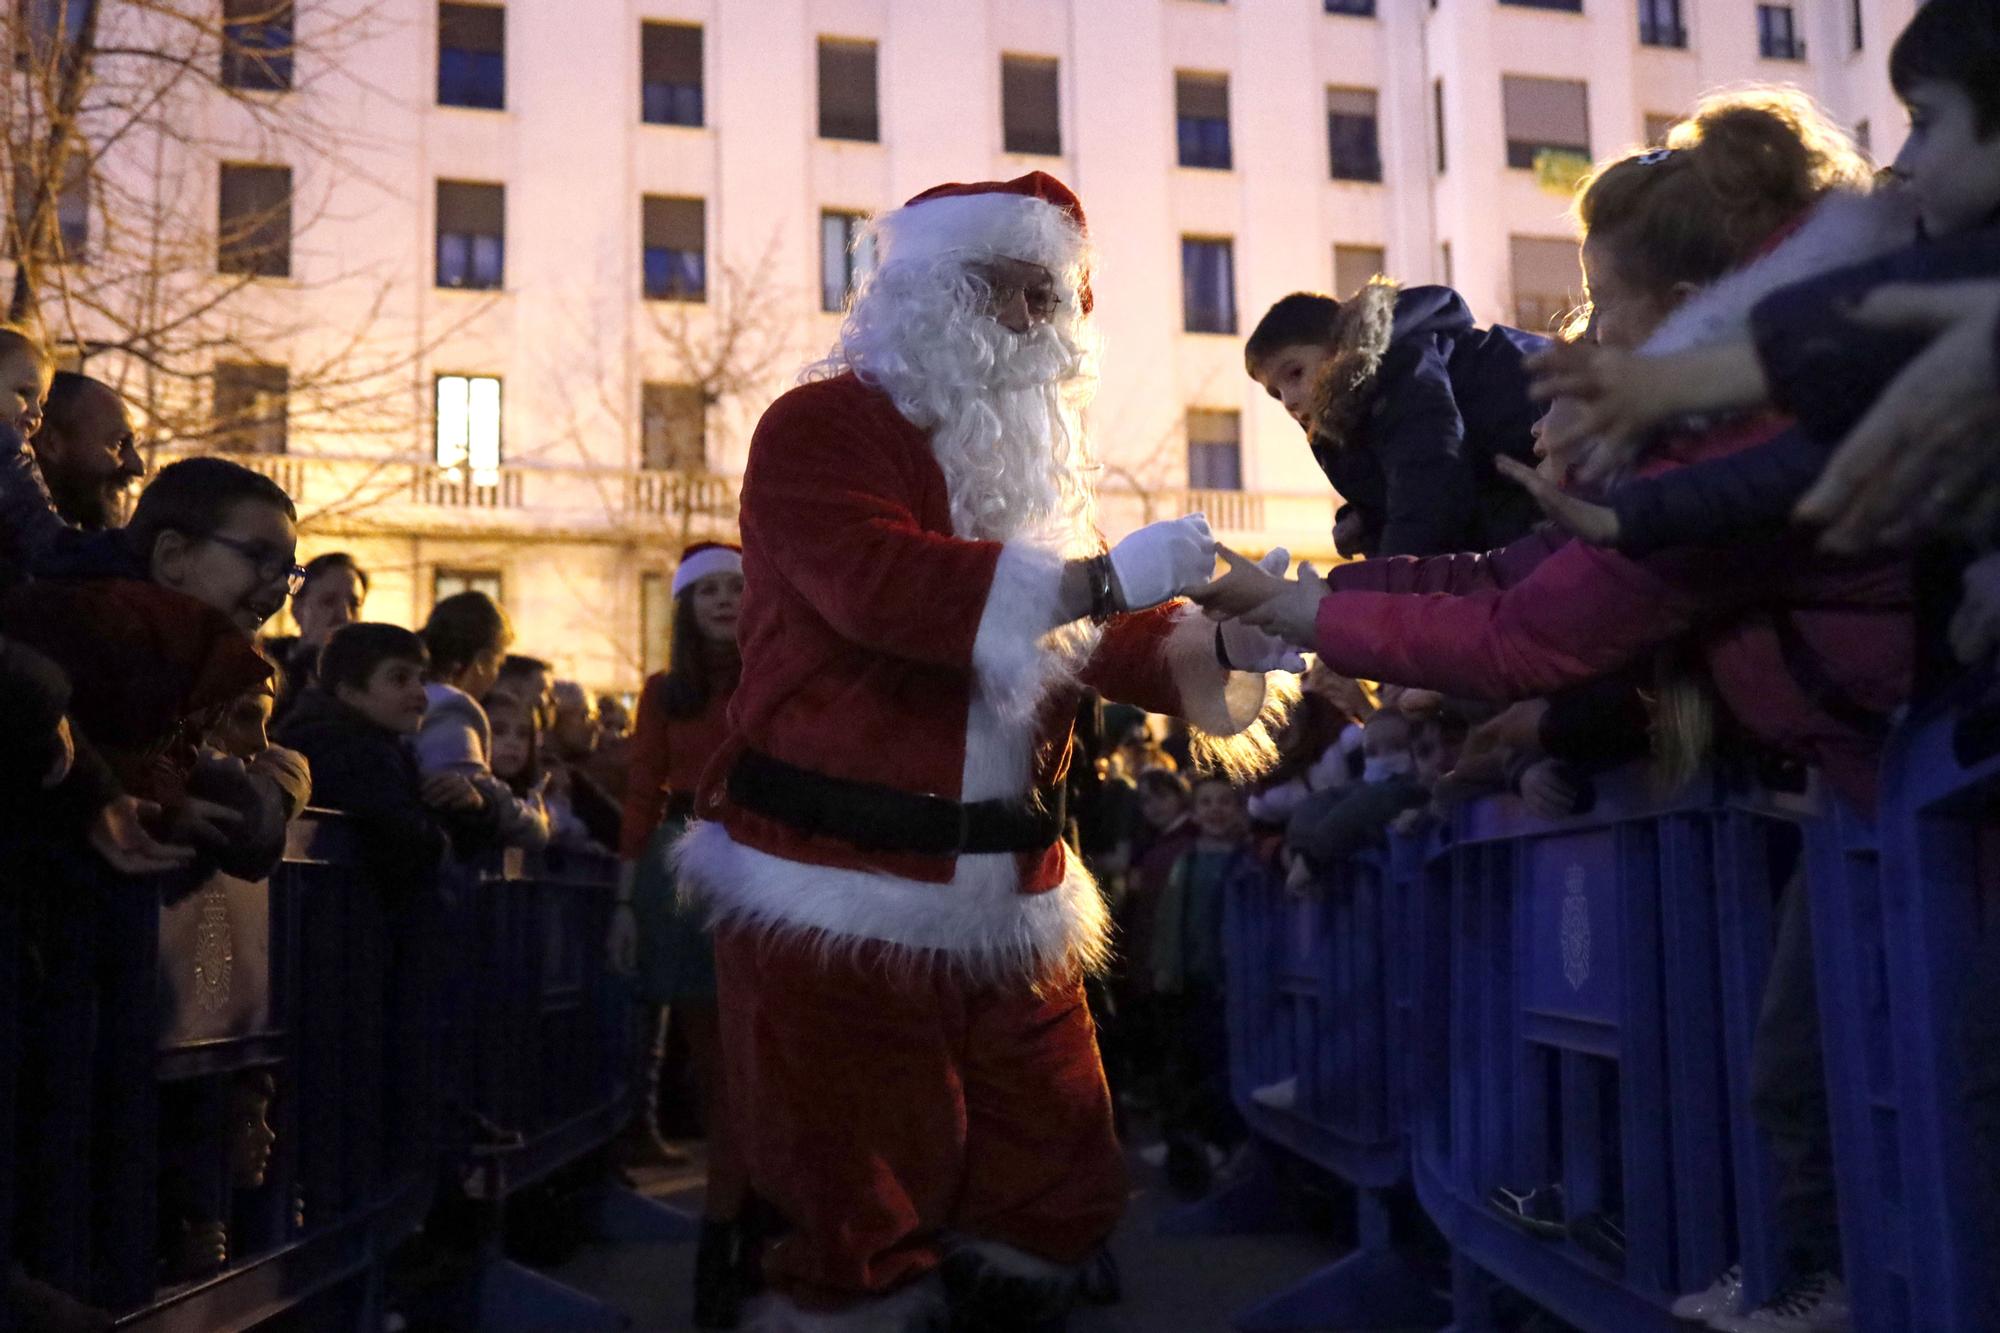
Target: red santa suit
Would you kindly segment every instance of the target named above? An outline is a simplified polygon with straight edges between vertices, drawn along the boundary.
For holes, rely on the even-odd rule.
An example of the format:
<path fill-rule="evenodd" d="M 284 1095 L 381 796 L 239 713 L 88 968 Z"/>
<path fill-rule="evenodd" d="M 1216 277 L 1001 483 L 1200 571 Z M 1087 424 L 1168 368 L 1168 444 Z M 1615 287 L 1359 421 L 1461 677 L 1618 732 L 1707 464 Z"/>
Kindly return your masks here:
<path fill-rule="evenodd" d="M 1095 884 L 1050 823 L 1034 846 L 970 853 L 936 841 L 975 822 L 964 811 L 1058 789 L 1071 758 L 1071 722 L 1081 690 L 1187 719 L 1205 733 L 1261 739 L 1265 680 L 1220 665 L 1215 626 L 1184 602 L 1058 630 L 1063 551 L 1038 542 L 973 540 L 955 533 L 949 487 L 929 437 L 882 391 L 847 373 L 792 389 L 766 411 L 753 438 L 740 506 L 746 581 L 739 631 L 747 672 L 730 707 L 731 738 L 705 778 L 698 823 L 676 851 L 684 890 L 702 895 L 713 915 L 731 1098 L 755 1187 L 792 1228 L 766 1253 L 766 1274 L 779 1299 L 764 1328 L 923 1328 L 943 1285 L 925 1278 L 949 1258 L 1055 1290 L 1108 1235 L 1122 1210 L 1127 1188 L 1081 978 L 1107 956 L 1107 912 Z M 1082 220 L 1066 188 L 1041 175 L 947 199 L 952 226 L 972 207 L 1057 207 Z M 827 800 L 811 820 L 770 805 L 768 784 Z M 828 809 L 906 814 L 910 838 L 865 817 L 849 823 Z"/>

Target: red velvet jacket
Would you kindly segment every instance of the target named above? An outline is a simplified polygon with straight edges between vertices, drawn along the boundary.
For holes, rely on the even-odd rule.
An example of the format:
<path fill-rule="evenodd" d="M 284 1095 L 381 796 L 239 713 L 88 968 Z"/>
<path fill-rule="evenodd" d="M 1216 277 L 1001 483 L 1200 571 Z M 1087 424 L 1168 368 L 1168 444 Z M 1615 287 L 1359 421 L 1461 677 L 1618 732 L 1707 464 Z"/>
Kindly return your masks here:
<path fill-rule="evenodd" d="M 839 939 L 867 939 L 1013 969 L 1102 956 L 1103 909 L 1089 878 L 1059 844 L 1017 857 L 865 854 L 834 836 L 808 837 L 730 804 L 724 779 L 745 746 L 824 775 L 970 801 L 1023 795 L 1065 773 L 1079 684 L 1155 712 L 1181 715 L 1213 734 L 1251 732 L 1265 701 L 1262 677 L 1226 673 L 1215 660 L 1213 626 L 1184 604 L 1115 619 L 1099 633 L 1057 628 L 1062 552 L 1022 542 L 973 541 L 954 535 L 946 480 L 924 432 L 904 418 L 886 395 L 844 376 L 792 389 L 767 410 L 754 436 L 741 497 L 746 586 L 738 632 L 747 671 L 730 705 L 731 736 L 705 774 L 699 825 L 677 852 L 684 876 L 713 902 L 716 914 Z"/>
<path fill-rule="evenodd" d="M 1913 624 L 1908 566 L 1900 560 L 1838 561 L 1816 554 L 1806 537 L 1787 535 L 1756 546 L 1678 549 L 1638 559 L 1539 532 L 1494 555 L 1372 561 L 1336 569 L 1316 622 L 1316 647 L 1334 671 L 1475 697 L 1515 699 L 1542 695 L 1617 670 L 1653 648 L 1693 634 L 1724 703 L 1752 736 L 1821 767 L 1843 796 L 1872 810 L 1881 740 L 1846 721 L 1852 710 L 1886 714 L 1908 698 L 1912 668 Z M 1651 472 L 1752 447 L 1777 434 L 1782 425 L 1767 418 L 1673 441 Z"/>

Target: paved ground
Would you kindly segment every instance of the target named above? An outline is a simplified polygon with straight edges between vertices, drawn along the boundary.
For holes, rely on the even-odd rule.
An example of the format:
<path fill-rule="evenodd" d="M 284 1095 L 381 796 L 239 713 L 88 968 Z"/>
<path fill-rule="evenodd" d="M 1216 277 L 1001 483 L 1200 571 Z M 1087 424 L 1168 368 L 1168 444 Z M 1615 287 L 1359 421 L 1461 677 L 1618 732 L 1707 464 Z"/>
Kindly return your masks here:
<path fill-rule="evenodd" d="M 1173 1202 L 1160 1184 L 1159 1173 L 1135 1162 L 1133 1203 L 1114 1246 L 1124 1274 L 1125 1300 L 1120 1306 L 1082 1311 L 1070 1321 L 1073 1333 L 1226 1333 L 1230 1315 L 1339 1257 L 1340 1250 L 1330 1238 L 1303 1233 L 1268 1236 L 1184 1238 L 1157 1236 L 1154 1222 Z M 627 1310 L 637 1329 L 668 1333 L 687 1329 L 693 1248 L 686 1246 L 593 1246 L 552 1275 Z M 686 1172 L 646 1179 L 645 1192 L 693 1208 L 699 1199 L 698 1175 Z"/>

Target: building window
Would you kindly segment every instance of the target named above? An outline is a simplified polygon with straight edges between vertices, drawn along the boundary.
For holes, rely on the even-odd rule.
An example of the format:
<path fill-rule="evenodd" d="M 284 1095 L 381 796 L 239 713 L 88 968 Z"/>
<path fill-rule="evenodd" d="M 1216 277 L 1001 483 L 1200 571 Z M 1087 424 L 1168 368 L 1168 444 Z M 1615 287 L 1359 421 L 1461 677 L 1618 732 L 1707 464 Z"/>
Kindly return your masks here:
<path fill-rule="evenodd" d="M 1188 486 L 1195 490 L 1241 490 L 1240 415 L 1234 410 L 1189 409 L 1186 416 Z"/>
<path fill-rule="evenodd" d="M 1440 175 L 1445 175 L 1447 167 L 1445 105 L 1443 79 L 1434 80 L 1433 89 L 1433 115 L 1435 130 L 1436 172 Z"/>
<path fill-rule="evenodd" d="M 1797 34 L 1794 9 L 1791 5 L 1761 4 L 1757 7 L 1760 55 L 1764 58 L 1778 60 L 1802 60 L 1805 56 L 1805 44 Z"/>
<path fill-rule="evenodd" d="M 1517 169 L 1534 169 L 1539 156 L 1545 153 L 1575 154 L 1590 158 L 1587 84 L 1578 81 L 1511 75 L 1503 75 L 1503 110 L 1507 148 L 1507 166 Z"/>
<path fill-rule="evenodd" d="M 658 571 L 644 571 L 640 576 L 640 630 L 643 672 L 648 676 L 666 669 L 669 664 L 673 616 L 673 599 L 671 593 L 671 575 Z"/>
<path fill-rule="evenodd" d="M 1864 154 L 1872 154 L 1872 133 L 1870 121 L 1865 118 L 1856 123 L 1854 134 L 1855 142 Z"/>
<path fill-rule="evenodd" d="M 705 394 L 699 385 L 647 381 L 642 387 L 641 424 L 641 466 L 647 470 L 700 473 L 706 470 L 707 463 Z"/>
<path fill-rule="evenodd" d="M 877 48 L 874 42 L 821 38 L 818 43 L 819 134 L 822 138 L 876 143 L 880 139 L 877 84 Z"/>
<path fill-rule="evenodd" d="M 223 163 L 220 173 L 218 249 L 218 272 L 266 277 L 289 277 L 291 252 L 291 171 L 289 167 Z"/>
<path fill-rule="evenodd" d="M 224 0 L 221 81 L 227 87 L 257 91 L 285 91 L 293 87 L 294 14 L 292 0 Z"/>
<path fill-rule="evenodd" d="M 1002 57 L 1003 147 L 1009 153 L 1053 156 L 1061 155 L 1060 108 L 1058 62 L 1051 58 L 1007 55 Z"/>
<path fill-rule="evenodd" d="M 436 189 L 436 284 L 443 288 L 497 290 L 504 286 L 504 230 L 505 194 L 503 185 L 439 180 Z"/>
<path fill-rule="evenodd" d="M 1687 34 L 1683 19 L 1681 0 L 1639 0 L 1640 42 L 1647 46 L 1669 48 L 1686 48 Z"/>
<path fill-rule="evenodd" d="M 1324 0 L 1324 13 L 1360 17 L 1374 17 L 1376 13 L 1376 0 Z"/>
<path fill-rule="evenodd" d="M 505 9 L 497 5 L 457 3 L 448 1 L 439 5 L 438 103 L 444 105 L 501 110 L 505 105 Z"/>
<path fill-rule="evenodd" d="M 1865 44 L 1865 36 L 1862 0 L 1850 0 L 1850 30 L 1851 50 L 1855 52 L 1863 51 Z"/>
<path fill-rule="evenodd" d="M 643 290 L 647 299 L 703 302 L 706 298 L 705 229 L 705 202 L 701 199 L 646 195 L 642 202 L 643 250 L 642 254 Z"/>
<path fill-rule="evenodd" d="M 213 369 L 213 412 L 210 433 L 217 449 L 230 453 L 282 454 L 286 452 L 289 379 L 287 367 L 280 365 L 218 362 Z"/>
<path fill-rule="evenodd" d="M 828 210 L 821 213 L 822 311 L 842 312 L 861 281 L 872 268 L 874 262 L 873 241 L 865 233 L 866 218 L 863 214 Z"/>
<path fill-rule="evenodd" d="M 488 569 L 449 568 L 440 566 L 433 570 L 433 606 L 449 597 L 466 592 L 481 592 L 497 604 L 504 604 L 503 591 L 503 577 L 501 571 Z"/>
<path fill-rule="evenodd" d="M 1184 237 L 1182 241 L 1182 261 L 1185 332 L 1235 334 L 1237 326 L 1233 271 L 1233 242 L 1227 239 Z"/>
<path fill-rule="evenodd" d="M 1382 176 L 1377 114 L 1377 94 L 1373 89 L 1329 88 L 1327 92 L 1330 172 L 1334 180 L 1381 182 Z"/>
<path fill-rule="evenodd" d="M 95 0 L 16 0 L 15 7 L 21 27 L 24 50 L 16 55 L 17 65 L 25 65 L 29 59 L 45 60 L 56 45 L 71 46 L 80 40 L 86 16 Z"/>
<path fill-rule="evenodd" d="M 1581 13 L 1583 8 L 1582 0 L 1500 0 L 1500 4 L 1515 6 L 1568 12 Z"/>
<path fill-rule="evenodd" d="M 1577 243 L 1570 239 L 1518 236 L 1510 236 L 1510 261 L 1516 326 L 1542 334 L 1555 330 L 1583 301 Z"/>
<path fill-rule="evenodd" d="M 1450 240 L 1441 242 L 1441 269 L 1444 285 L 1449 287 L 1454 285 L 1454 269 L 1452 247 Z"/>
<path fill-rule="evenodd" d="M 1177 71 L 1175 85 L 1179 166 L 1227 170 L 1232 167 L 1228 103 L 1229 87 L 1227 75 Z"/>
<path fill-rule="evenodd" d="M 450 472 L 469 471 L 472 485 L 487 488 L 498 484 L 502 457 L 501 434 L 501 380 L 496 376 L 438 375 L 435 382 L 435 458 L 437 466 Z"/>
<path fill-rule="evenodd" d="M 1343 300 L 1367 285 L 1372 278 L 1386 272 L 1386 253 L 1381 246 L 1335 245 L 1334 250 L 1334 295 Z"/>
<path fill-rule="evenodd" d="M 1648 146 L 1654 148 L 1665 147 L 1671 131 L 1679 123 L 1680 117 L 1648 113 L 1644 117 L 1645 136 Z"/>
<path fill-rule="evenodd" d="M 655 22 L 642 23 L 642 118 L 645 123 L 699 127 L 704 124 L 703 29 L 698 25 Z"/>
<path fill-rule="evenodd" d="M 89 186 L 88 163 L 80 153 L 71 153 L 66 160 L 63 183 L 54 200 L 53 216 L 34 217 L 36 182 L 28 163 L 16 160 L 13 195 L 13 232 L 8 238 L 10 254 L 19 254 L 25 249 L 46 262 L 81 263 L 87 258 L 89 227 Z"/>

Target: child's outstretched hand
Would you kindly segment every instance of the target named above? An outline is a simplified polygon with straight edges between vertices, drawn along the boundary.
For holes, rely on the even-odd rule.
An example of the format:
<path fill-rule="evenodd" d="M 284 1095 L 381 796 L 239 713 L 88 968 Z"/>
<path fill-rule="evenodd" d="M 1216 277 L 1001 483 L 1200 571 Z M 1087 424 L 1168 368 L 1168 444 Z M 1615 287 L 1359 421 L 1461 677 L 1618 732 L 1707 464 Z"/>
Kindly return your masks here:
<path fill-rule="evenodd" d="M 1610 507 L 1584 500 L 1564 490 L 1535 469 L 1511 457 L 1500 455 L 1495 458 L 1495 465 L 1503 474 L 1527 490 L 1548 517 L 1560 527 L 1588 543 L 1601 546 L 1615 546 L 1620 535 L 1620 525 L 1616 511 Z"/>
<path fill-rule="evenodd" d="M 1206 610 L 1213 620 L 1236 618 L 1260 606 L 1282 592 L 1287 585 L 1281 573 L 1275 573 L 1226 546 L 1218 544 L 1216 553 L 1228 568 L 1222 576 L 1188 592 L 1187 596 Z"/>
<path fill-rule="evenodd" d="M 1328 585 L 1308 561 L 1300 563 L 1295 581 L 1281 579 L 1225 546 L 1217 549 L 1230 572 L 1191 596 L 1217 614 L 1236 619 L 1301 648 L 1312 645 L 1319 605 L 1329 592 Z M 1202 596 L 1214 590 L 1212 603 Z"/>
<path fill-rule="evenodd" d="M 1654 391 L 1656 376 L 1650 369 L 1641 372 L 1632 353 L 1592 343 L 1553 344 L 1527 359 L 1526 366 L 1535 377 L 1529 391 L 1535 400 L 1547 402 L 1560 397 L 1573 399 L 1577 408 L 1562 419 L 1543 423 L 1542 447 L 1550 455 L 1581 449 L 1583 456 L 1575 471 L 1581 481 L 1599 485 L 1629 467 L 1640 455 L 1654 430 L 1666 420 L 1666 406 Z"/>

